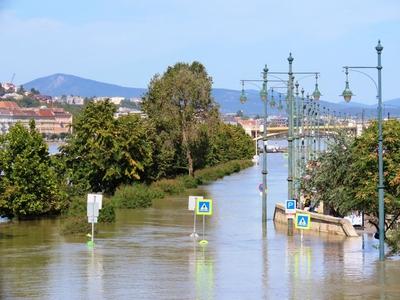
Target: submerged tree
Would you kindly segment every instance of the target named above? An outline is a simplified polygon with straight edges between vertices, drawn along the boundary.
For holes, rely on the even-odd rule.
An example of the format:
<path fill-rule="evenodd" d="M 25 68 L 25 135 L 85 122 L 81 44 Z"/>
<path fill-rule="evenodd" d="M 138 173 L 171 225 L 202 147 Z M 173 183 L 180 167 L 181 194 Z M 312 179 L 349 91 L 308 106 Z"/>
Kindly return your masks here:
<path fill-rule="evenodd" d="M 206 123 L 212 118 L 217 116 L 217 107 L 211 95 L 212 80 L 208 75 L 203 65 L 198 62 L 193 62 L 192 64 L 178 63 L 168 69 L 162 76 L 157 75 L 150 81 L 149 90 L 144 99 L 142 106 L 143 110 L 148 116 L 155 123 L 157 132 L 160 137 L 160 145 L 159 154 L 167 165 L 162 168 L 171 168 L 175 165 L 180 165 L 181 158 L 181 153 L 183 154 L 189 175 L 193 175 L 194 169 L 194 159 L 193 155 L 194 147 L 201 137 L 201 132 L 200 125 Z M 168 174 L 168 170 L 160 170 L 159 170 Z"/>
<path fill-rule="evenodd" d="M 340 132 L 332 139 L 327 152 L 322 155 L 314 164 L 309 164 L 302 182 L 302 186 L 311 207 L 317 205 L 320 201 L 324 203 L 324 209 L 326 213 L 336 216 L 343 217 L 353 210 L 354 206 L 351 183 L 349 180 L 349 169 L 352 163 L 352 144 L 354 139 L 350 137 L 344 132 Z"/>
<path fill-rule="evenodd" d="M 308 174 L 303 179 L 303 185 L 306 192 L 313 197 L 314 202 L 322 201 L 331 207 L 335 215 L 344 216 L 354 211 L 361 211 L 368 215 L 371 223 L 378 229 L 378 193 L 377 189 L 378 181 L 378 172 L 377 123 L 375 122 L 366 129 L 361 136 L 352 140 L 342 134 L 338 136 L 327 152 L 320 157 L 315 167 L 308 170 Z M 391 216 L 391 220 L 385 219 L 387 229 L 395 224 L 400 215 L 400 122 L 395 119 L 384 122 L 383 129 L 384 160 L 385 210 L 386 216 Z"/>
<path fill-rule="evenodd" d="M 378 134 L 378 125 L 375 121 L 371 126 L 366 129 L 360 137 L 356 138 L 352 151 L 353 155 L 353 161 L 349 174 L 352 185 L 354 204 L 355 208 L 364 211 L 372 217 L 371 221 L 378 229 L 378 193 L 377 189 L 378 181 L 378 149 L 377 144 Z M 383 158 L 384 176 L 385 196 L 384 201 L 386 216 L 392 215 L 393 221 L 399 217 L 400 213 L 400 122 L 396 120 L 389 120 L 384 122 L 383 127 L 383 145 L 384 149 Z M 388 227 L 392 222 L 387 223 Z"/>
<path fill-rule="evenodd" d="M 113 118 L 117 108 L 109 100 L 98 102 L 90 102 L 76 119 L 73 125 L 73 132 L 66 145 L 62 147 L 61 152 L 69 173 L 68 178 L 78 193 L 89 191 L 98 192 L 104 192 L 112 194 L 119 185 L 125 183 L 130 183 L 141 178 L 146 167 L 152 163 L 152 142 L 150 138 L 153 134 L 153 128 L 148 121 L 142 119 L 138 116 L 133 115 L 117 118 Z"/>
<path fill-rule="evenodd" d="M 0 215 L 15 216 L 21 218 L 54 213 L 60 210 L 65 195 L 62 193 L 48 152 L 48 148 L 40 133 L 36 130 L 34 121 L 32 119 L 29 130 L 20 123 L 18 123 L 10 129 L 9 133 L 1 137 L 0 142 L 1 146 L 0 151 L 0 167 L 2 174 L 0 181 Z"/>

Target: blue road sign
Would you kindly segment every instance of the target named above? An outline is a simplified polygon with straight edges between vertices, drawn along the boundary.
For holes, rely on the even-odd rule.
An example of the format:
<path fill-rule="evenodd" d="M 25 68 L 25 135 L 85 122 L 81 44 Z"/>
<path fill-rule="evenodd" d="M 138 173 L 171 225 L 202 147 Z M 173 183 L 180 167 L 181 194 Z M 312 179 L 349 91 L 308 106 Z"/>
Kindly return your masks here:
<path fill-rule="evenodd" d="M 310 214 L 306 213 L 297 213 L 295 219 L 295 227 L 298 229 L 310 229 L 311 223 L 311 218 Z"/>
<path fill-rule="evenodd" d="M 196 212 L 197 215 L 212 215 L 212 200 L 210 199 L 202 199 L 204 200 L 199 200 L 197 201 Z"/>
<path fill-rule="evenodd" d="M 263 183 L 259 184 L 258 188 L 260 192 L 263 192 L 263 184 L 261 184 Z"/>
<path fill-rule="evenodd" d="M 285 210 L 286 214 L 295 214 L 296 212 L 296 200 L 286 200 L 285 205 Z"/>

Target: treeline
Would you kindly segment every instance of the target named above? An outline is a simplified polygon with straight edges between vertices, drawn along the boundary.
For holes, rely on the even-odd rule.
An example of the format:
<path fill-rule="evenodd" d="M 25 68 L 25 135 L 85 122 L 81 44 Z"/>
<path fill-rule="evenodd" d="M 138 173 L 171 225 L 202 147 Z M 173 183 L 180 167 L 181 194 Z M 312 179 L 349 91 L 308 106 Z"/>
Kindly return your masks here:
<path fill-rule="evenodd" d="M 219 117 L 218 108 L 211 96 L 211 88 L 212 82 L 201 63 L 195 62 L 191 64 L 179 63 L 169 69 L 162 75 L 156 75 L 150 82 L 148 92 L 143 99 L 143 108 L 144 116 L 130 115 L 115 118 L 116 106 L 109 101 L 89 102 L 74 120 L 73 132 L 59 154 L 50 156 L 44 138 L 35 130 L 33 120 L 29 129 L 19 124 L 10 129 L 9 133 L 0 137 L 0 166 L 2 173 L 0 179 L 0 215 L 23 218 L 67 212 L 67 214 L 76 215 L 75 211 L 82 210 L 82 200 L 88 192 L 101 192 L 111 197 L 119 187 L 132 187 L 139 184 L 148 186 L 157 181 L 174 178 L 181 175 L 185 178 L 195 178 L 195 171 L 233 160 L 248 159 L 252 157 L 253 147 L 252 140 L 241 127 L 222 123 Z M 195 179 L 196 184 L 200 183 L 199 179 Z M 233 167 L 232 171 L 237 171 L 237 167 Z"/>
<path fill-rule="evenodd" d="M 378 126 L 376 122 L 362 132 L 361 136 L 353 138 L 343 131 L 337 135 L 326 153 L 321 156 L 316 162 L 307 169 L 307 173 L 303 179 L 302 186 L 310 205 L 314 206 L 323 201 L 325 211 L 331 215 L 343 217 L 353 212 L 364 212 L 370 223 L 378 229 L 379 220 L 378 215 L 378 153 L 377 140 Z M 384 122 L 383 129 L 383 155 L 385 196 L 384 200 L 386 217 L 385 222 L 385 229 L 387 241 L 392 244 L 392 249 L 399 250 L 400 232 L 398 226 L 398 222 L 400 215 L 400 122 L 396 120 L 389 120 Z"/>

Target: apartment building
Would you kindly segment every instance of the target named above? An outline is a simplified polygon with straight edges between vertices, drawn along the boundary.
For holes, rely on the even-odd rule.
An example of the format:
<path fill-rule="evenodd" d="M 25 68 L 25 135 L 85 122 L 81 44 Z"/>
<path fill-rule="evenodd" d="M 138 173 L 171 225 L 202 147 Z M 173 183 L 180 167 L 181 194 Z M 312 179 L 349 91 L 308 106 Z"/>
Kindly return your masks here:
<path fill-rule="evenodd" d="M 45 107 L 35 108 L 20 108 L 17 103 L 10 101 L 0 101 L 0 133 L 7 133 L 12 126 L 19 122 L 20 122 L 26 126 L 28 126 L 31 119 L 35 119 L 36 127 L 39 132 L 50 135 L 51 134 L 71 133 L 72 115 L 68 112 L 67 112 L 62 108 L 49 108 Z"/>

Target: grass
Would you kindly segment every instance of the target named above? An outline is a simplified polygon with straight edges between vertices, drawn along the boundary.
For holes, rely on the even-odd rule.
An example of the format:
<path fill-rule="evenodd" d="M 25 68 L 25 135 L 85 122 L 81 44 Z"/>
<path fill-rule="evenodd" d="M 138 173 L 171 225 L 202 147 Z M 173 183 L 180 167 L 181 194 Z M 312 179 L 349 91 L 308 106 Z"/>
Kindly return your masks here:
<path fill-rule="evenodd" d="M 186 175 L 178 176 L 173 179 L 162 179 L 149 185 L 138 183 L 131 185 L 125 185 L 118 188 L 111 200 L 114 206 L 118 208 L 144 208 L 152 206 L 152 201 L 154 200 L 163 198 L 168 195 L 175 195 L 184 193 L 188 189 L 195 188 L 199 185 L 209 183 L 228 175 L 249 167 L 254 164 L 248 160 L 235 160 L 208 168 L 196 171 L 193 177 Z"/>
<path fill-rule="evenodd" d="M 83 197 L 73 197 L 66 211 L 63 212 L 63 216 L 64 216 L 62 224 L 61 229 L 62 234 L 85 234 L 91 231 L 91 226 L 88 222 L 87 213 L 87 202 L 86 197 L 82 196 Z M 99 223 L 111 223 L 115 222 L 116 217 L 114 205 L 110 199 L 103 197 L 102 209 L 100 210 L 98 220 Z"/>
<path fill-rule="evenodd" d="M 164 192 L 160 189 L 143 184 L 138 183 L 138 184 L 120 186 L 116 191 L 114 195 L 111 199 L 113 205 L 117 208 L 142 208 L 151 207 L 153 199 L 162 198 L 165 196 Z"/>
<path fill-rule="evenodd" d="M 149 185 L 141 183 L 136 183 L 132 185 L 125 185 L 118 187 L 115 193 L 111 198 L 103 197 L 103 207 L 100 211 L 98 219 L 99 223 L 112 223 L 116 220 L 115 208 L 125 208 L 130 209 L 151 207 L 153 200 L 160 199 L 170 195 L 175 195 L 184 193 L 188 189 L 195 188 L 202 184 L 207 184 L 228 175 L 249 167 L 254 164 L 248 160 L 236 160 L 224 163 L 208 168 L 196 171 L 193 177 L 186 175 L 178 176 L 173 179 L 161 179 Z M 87 206 L 87 201 L 85 196 L 72 198 L 67 210 L 63 212 L 64 218 L 61 230 L 62 234 L 85 234 L 91 231 L 91 226 L 88 222 L 86 214 Z"/>

